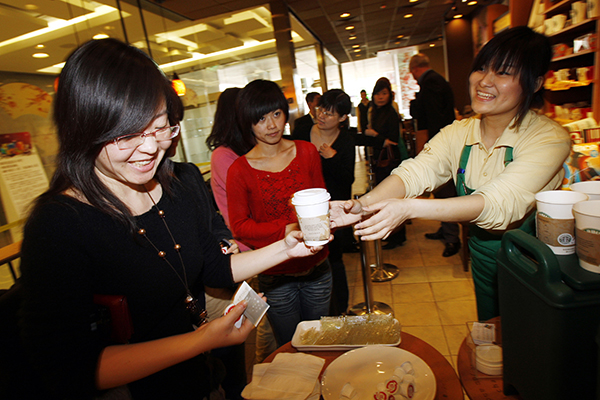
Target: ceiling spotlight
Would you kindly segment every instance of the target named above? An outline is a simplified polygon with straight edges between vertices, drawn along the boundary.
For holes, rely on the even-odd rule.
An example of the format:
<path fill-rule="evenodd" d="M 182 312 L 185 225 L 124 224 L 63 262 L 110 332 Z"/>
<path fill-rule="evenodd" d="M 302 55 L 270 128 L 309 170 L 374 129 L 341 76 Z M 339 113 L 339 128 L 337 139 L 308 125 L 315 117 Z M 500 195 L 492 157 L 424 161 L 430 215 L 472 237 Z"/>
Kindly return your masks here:
<path fill-rule="evenodd" d="M 404 18 L 409 18 L 413 17 L 413 14 L 409 13 L 409 14 L 404 15 Z"/>
<path fill-rule="evenodd" d="M 358 44 L 351 46 L 354 48 L 358 48 L 361 46 Z"/>
<path fill-rule="evenodd" d="M 345 29 L 348 30 L 353 30 L 355 27 L 352 25 L 348 25 L 350 26 L 346 26 Z"/>
<path fill-rule="evenodd" d="M 44 48 L 45 46 L 43 44 L 39 44 L 35 46 L 35 48 L 40 49 Z"/>
<path fill-rule="evenodd" d="M 472 6 L 477 4 L 478 2 L 474 0 L 475 1 L 470 1 L 466 4 L 469 6 Z"/>
<path fill-rule="evenodd" d="M 419 0 L 409 0 L 409 3 L 417 2 Z"/>
<path fill-rule="evenodd" d="M 95 40 L 97 40 L 109 38 L 109 35 L 102 33 L 98 34 L 97 34 L 92 37 Z"/>
<path fill-rule="evenodd" d="M 351 36 L 350 35 L 349 40 L 354 40 L 358 37 L 354 36 Z"/>
<path fill-rule="evenodd" d="M 429 46 L 429 47 L 433 47 L 436 45 L 434 43 L 430 43 Z"/>
<path fill-rule="evenodd" d="M 399 39 L 404 38 L 404 35 L 402 34 L 400 34 L 396 37 Z"/>
<path fill-rule="evenodd" d="M 455 19 L 459 19 L 463 17 L 463 16 L 462 14 L 458 14 L 453 17 Z"/>
<path fill-rule="evenodd" d="M 385 9 L 387 7 L 386 4 L 382 4 L 381 6 L 380 4 L 380 9 Z"/>
<path fill-rule="evenodd" d="M 352 14 L 345 12 L 341 14 L 340 15 L 341 18 L 346 18 L 350 16 Z"/>
<path fill-rule="evenodd" d="M 453 5 L 451 9 L 451 11 L 456 11 L 457 10 L 457 6 L 455 5 Z"/>
<path fill-rule="evenodd" d="M 38 8 L 38 6 L 34 4 L 25 4 L 24 7 L 25 9 L 30 11 L 37 10 Z"/>
<path fill-rule="evenodd" d="M 355 50 L 353 51 L 357 53 L 361 51 L 361 49 L 355 49 Z"/>
<path fill-rule="evenodd" d="M 35 53 L 31 56 L 34 58 L 39 58 L 39 59 L 43 58 L 47 58 L 50 56 L 46 53 Z"/>

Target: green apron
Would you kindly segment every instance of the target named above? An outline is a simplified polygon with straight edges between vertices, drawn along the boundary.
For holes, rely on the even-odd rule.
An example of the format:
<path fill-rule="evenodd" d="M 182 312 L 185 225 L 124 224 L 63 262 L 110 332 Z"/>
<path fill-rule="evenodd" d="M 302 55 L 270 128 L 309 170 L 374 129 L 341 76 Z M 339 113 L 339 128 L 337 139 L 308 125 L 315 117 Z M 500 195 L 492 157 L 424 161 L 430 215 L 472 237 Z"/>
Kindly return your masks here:
<path fill-rule="evenodd" d="M 479 321 L 485 321 L 500 315 L 499 310 L 497 275 L 496 254 L 500 248 L 502 236 L 491 233 L 471 223 L 469 230 L 470 235 L 469 246 L 471 257 L 471 267 L 476 296 L 478 317 Z M 463 148 L 458 168 L 456 185 L 458 196 L 470 195 L 475 191 L 466 186 L 465 179 L 465 172 L 471 149 L 471 144 Z M 518 229 L 522 230 L 530 234 L 535 234 L 535 213 L 531 213 Z M 506 147 L 504 162 L 505 168 L 513 159 L 513 147 Z"/>

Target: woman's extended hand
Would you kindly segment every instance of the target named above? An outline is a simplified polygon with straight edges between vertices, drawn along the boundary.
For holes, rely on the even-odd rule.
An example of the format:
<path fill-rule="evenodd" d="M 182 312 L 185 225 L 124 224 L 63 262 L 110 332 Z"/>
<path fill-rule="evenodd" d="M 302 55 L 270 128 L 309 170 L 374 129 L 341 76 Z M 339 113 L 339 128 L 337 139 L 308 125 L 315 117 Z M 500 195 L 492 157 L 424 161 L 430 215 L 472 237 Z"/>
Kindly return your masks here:
<path fill-rule="evenodd" d="M 318 253 L 325 246 L 308 246 L 304 243 L 303 239 L 303 235 L 301 231 L 292 231 L 284 238 L 284 242 L 287 247 L 287 255 L 292 258 L 303 257 Z M 330 241 L 334 238 L 331 234 L 328 241 Z"/>
<path fill-rule="evenodd" d="M 227 250 L 225 254 L 236 254 L 240 252 L 239 246 L 235 240 L 231 239 L 228 240 L 231 242 L 231 245 Z"/>
<path fill-rule="evenodd" d="M 363 208 L 363 211 L 367 214 L 373 214 L 368 218 L 355 225 L 356 235 L 361 237 L 361 240 L 373 240 L 386 238 L 391 234 L 394 229 L 398 227 L 408 219 L 412 217 L 409 212 L 410 209 L 409 204 L 410 200 L 404 199 L 387 199 Z"/>
<path fill-rule="evenodd" d="M 245 341 L 254 326 L 249 320 L 245 319 L 240 328 L 236 328 L 234 324 L 243 314 L 247 307 L 247 302 L 244 300 L 236 305 L 224 316 L 217 318 L 206 324 L 201 326 L 198 331 L 204 330 L 206 334 L 203 340 L 209 340 L 213 341 L 211 348 L 225 347 L 242 343 Z"/>
<path fill-rule="evenodd" d="M 331 228 L 337 228 L 352 225 L 361 220 L 363 216 L 363 209 L 360 202 L 357 200 L 349 200 L 345 201 L 330 201 L 330 214 Z"/>

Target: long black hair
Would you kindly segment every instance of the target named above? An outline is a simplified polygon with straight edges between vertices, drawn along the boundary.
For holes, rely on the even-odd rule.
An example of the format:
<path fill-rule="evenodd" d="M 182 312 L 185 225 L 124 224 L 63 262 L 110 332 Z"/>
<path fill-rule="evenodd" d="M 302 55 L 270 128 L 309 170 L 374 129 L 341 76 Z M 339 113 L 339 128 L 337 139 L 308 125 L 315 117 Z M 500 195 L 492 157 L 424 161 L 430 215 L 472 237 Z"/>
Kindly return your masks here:
<path fill-rule="evenodd" d="M 476 57 L 471 68 L 471 73 L 484 68 L 497 72 L 511 67 L 518 78 L 522 91 L 522 98 L 512 127 L 518 128 L 530 109 L 540 109 L 544 104 L 543 96 L 544 92 L 543 84 L 538 90 L 538 84 L 544 77 L 549 68 L 552 52 L 550 41 L 546 36 L 535 32 L 526 26 L 519 26 L 504 31 L 496 35 L 483 47 Z"/>
<path fill-rule="evenodd" d="M 166 77 L 153 60 L 140 50 L 115 39 L 89 40 L 70 55 L 60 75 L 58 89 L 55 96 L 53 114 L 60 145 L 57 162 L 57 169 L 51 181 L 49 189 L 37 199 L 33 212 L 56 195 L 71 189 L 82 195 L 88 203 L 126 225 L 132 230 L 135 226 L 131 212 L 125 204 L 102 183 L 95 170 L 95 161 L 103 147 L 119 136 L 142 131 L 150 124 L 162 107 L 166 104 L 169 123 L 175 126 L 183 117 L 183 105 Z M 173 163 L 165 157 L 159 166 L 155 177 L 168 194 L 172 178 Z"/>
<path fill-rule="evenodd" d="M 239 156 L 246 154 L 254 145 L 244 140 L 238 125 L 236 111 L 236 99 L 242 89 L 237 87 L 233 88 L 228 88 L 220 94 L 218 101 L 211 132 L 206 141 L 207 147 L 213 150 L 220 146 L 224 145 L 230 148 Z"/>
<path fill-rule="evenodd" d="M 238 96 L 236 104 L 236 109 L 239 126 L 245 141 L 250 142 L 253 146 L 257 143 L 252 130 L 252 126 L 257 124 L 264 115 L 276 110 L 281 109 L 286 117 L 286 123 L 289 118 L 289 106 L 285 97 L 281 89 L 275 82 L 258 79 L 247 84 Z"/>

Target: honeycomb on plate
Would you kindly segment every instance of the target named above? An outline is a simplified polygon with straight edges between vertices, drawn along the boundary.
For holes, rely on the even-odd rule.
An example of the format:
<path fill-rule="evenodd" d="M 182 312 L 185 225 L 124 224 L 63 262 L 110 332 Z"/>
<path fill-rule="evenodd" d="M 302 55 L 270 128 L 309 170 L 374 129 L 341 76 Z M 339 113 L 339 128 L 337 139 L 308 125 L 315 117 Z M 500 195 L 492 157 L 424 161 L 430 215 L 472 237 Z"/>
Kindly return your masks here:
<path fill-rule="evenodd" d="M 302 345 L 356 345 L 379 344 L 391 344 L 399 342 L 401 330 L 399 322 L 390 314 L 366 314 L 359 316 L 322 317 L 320 321 L 320 328 L 312 327 L 301 333 L 300 339 Z"/>

